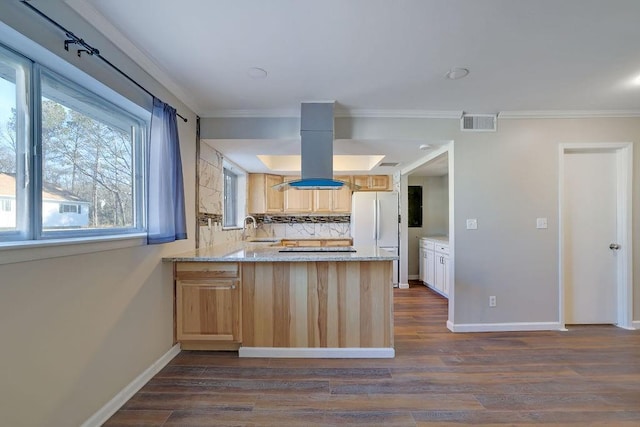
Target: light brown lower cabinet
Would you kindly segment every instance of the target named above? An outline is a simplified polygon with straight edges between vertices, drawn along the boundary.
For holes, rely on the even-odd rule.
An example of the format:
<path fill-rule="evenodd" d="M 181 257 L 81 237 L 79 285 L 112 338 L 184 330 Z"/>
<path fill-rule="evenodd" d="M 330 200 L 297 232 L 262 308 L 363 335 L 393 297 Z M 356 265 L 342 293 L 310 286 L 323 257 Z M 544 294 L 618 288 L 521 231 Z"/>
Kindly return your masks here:
<path fill-rule="evenodd" d="M 236 263 L 214 262 L 175 262 L 176 301 L 176 338 L 185 350 L 237 350 L 241 345 L 247 347 L 263 347 L 308 348 L 321 347 L 344 348 L 393 348 L 392 261 L 311 261 L 307 262 L 252 262 Z"/>
<path fill-rule="evenodd" d="M 239 264 L 235 263 L 218 263 L 178 262 L 175 266 L 176 300 L 176 339 L 180 342 L 183 349 L 233 350 L 238 348 L 241 341 L 241 285 Z"/>
<path fill-rule="evenodd" d="M 280 245 L 287 247 L 326 247 L 347 246 L 351 246 L 353 241 L 351 238 L 346 238 L 344 239 L 282 239 Z"/>

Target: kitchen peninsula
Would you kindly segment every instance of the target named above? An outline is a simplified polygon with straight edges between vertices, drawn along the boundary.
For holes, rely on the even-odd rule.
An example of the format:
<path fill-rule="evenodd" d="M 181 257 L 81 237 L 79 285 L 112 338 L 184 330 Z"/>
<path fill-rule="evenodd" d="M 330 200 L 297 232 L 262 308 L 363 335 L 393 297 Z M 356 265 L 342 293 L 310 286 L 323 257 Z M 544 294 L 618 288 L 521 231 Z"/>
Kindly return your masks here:
<path fill-rule="evenodd" d="M 184 349 L 201 350 L 238 350 L 241 357 L 378 357 L 383 358 L 394 357 L 393 336 L 392 263 L 398 256 L 374 247 L 331 247 L 281 246 L 279 242 L 236 242 L 197 250 L 164 259 L 173 263 L 176 295 L 176 339 Z"/>

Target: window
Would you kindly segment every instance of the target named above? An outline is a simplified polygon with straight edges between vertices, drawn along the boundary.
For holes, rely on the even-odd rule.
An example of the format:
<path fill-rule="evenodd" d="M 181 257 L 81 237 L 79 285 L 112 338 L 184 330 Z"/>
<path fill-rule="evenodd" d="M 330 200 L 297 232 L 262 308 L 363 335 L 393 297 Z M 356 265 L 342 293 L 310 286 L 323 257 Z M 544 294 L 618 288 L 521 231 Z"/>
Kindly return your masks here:
<path fill-rule="evenodd" d="M 11 212 L 13 209 L 11 200 L 0 200 L 0 210 L 3 212 Z"/>
<path fill-rule="evenodd" d="M 238 211 L 237 207 L 238 195 L 238 176 L 225 167 L 223 170 L 224 182 L 224 204 L 223 227 L 238 227 Z"/>
<path fill-rule="evenodd" d="M 139 232 L 144 230 L 143 191 L 144 187 L 143 142 L 147 132 L 149 118 L 136 115 L 94 93 L 88 89 L 0 46 L 0 197 L 7 197 L 15 201 L 14 215 L 0 215 L 0 241 L 80 237 Z"/>
<path fill-rule="evenodd" d="M 245 215 L 247 176 L 246 172 L 234 164 L 224 159 L 223 164 L 224 196 L 223 203 L 223 227 L 228 228 L 239 228 L 243 226 L 242 222 Z"/>
<path fill-rule="evenodd" d="M 60 204 L 59 211 L 59 213 L 72 213 L 81 214 L 82 210 L 81 205 L 65 204 Z"/>

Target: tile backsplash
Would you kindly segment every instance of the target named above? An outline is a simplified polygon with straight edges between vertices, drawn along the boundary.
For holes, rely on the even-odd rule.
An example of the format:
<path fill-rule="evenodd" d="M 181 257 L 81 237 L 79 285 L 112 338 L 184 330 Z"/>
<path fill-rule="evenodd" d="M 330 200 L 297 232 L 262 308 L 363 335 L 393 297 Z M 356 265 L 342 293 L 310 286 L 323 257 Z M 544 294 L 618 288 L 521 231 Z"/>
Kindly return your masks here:
<path fill-rule="evenodd" d="M 350 223 L 289 223 L 283 224 L 281 223 L 275 224 L 260 223 L 256 231 L 256 237 L 263 237 L 299 238 L 329 238 L 350 237 Z"/>

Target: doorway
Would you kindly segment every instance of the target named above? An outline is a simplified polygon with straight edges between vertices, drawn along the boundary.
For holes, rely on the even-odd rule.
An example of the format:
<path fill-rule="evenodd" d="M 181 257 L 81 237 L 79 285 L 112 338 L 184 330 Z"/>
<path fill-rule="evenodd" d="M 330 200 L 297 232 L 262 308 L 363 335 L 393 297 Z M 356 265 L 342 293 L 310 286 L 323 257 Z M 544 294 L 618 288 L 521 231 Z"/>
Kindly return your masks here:
<path fill-rule="evenodd" d="M 439 144 L 428 154 L 402 169 L 400 174 L 401 190 L 401 221 L 400 288 L 409 288 L 409 279 L 414 280 L 419 278 L 420 263 L 419 238 L 429 235 L 448 236 L 448 280 L 449 286 L 447 294 L 448 318 L 453 319 L 455 303 L 455 245 L 453 221 L 454 215 L 454 141 L 445 141 Z M 410 185 L 423 187 L 423 219 L 421 227 L 409 227 L 408 219 L 408 189 Z"/>
<path fill-rule="evenodd" d="M 631 328 L 632 318 L 631 241 L 631 178 L 632 144 L 608 144 L 561 144 L 560 164 L 560 324 L 615 324 L 621 327 Z"/>

